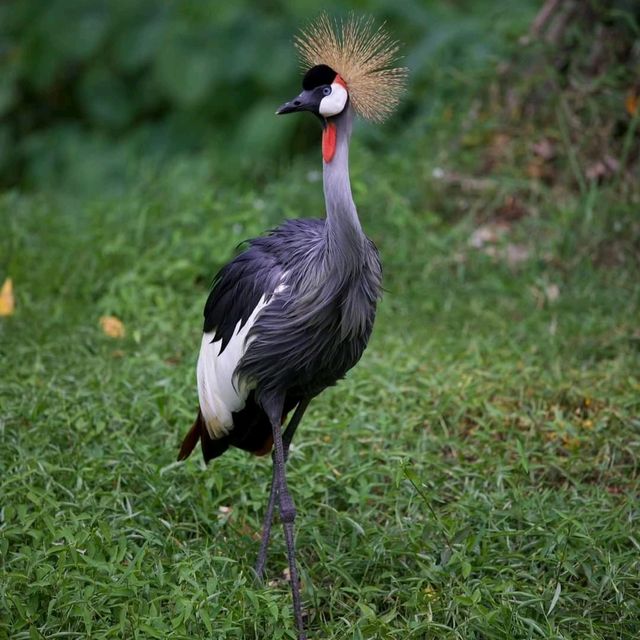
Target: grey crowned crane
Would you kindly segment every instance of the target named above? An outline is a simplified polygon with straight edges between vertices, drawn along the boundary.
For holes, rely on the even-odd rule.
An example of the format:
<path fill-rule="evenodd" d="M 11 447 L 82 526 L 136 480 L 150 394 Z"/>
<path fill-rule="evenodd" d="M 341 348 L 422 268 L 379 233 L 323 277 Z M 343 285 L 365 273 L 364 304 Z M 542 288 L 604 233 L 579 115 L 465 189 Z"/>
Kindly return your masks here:
<path fill-rule="evenodd" d="M 348 157 L 354 112 L 373 121 L 383 121 L 396 107 L 406 79 L 406 69 L 390 67 L 398 48 L 382 28 L 374 28 L 372 20 L 351 18 L 343 23 L 335 23 L 324 14 L 294 41 L 306 70 L 300 95 L 278 109 L 277 115 L 309 110 L 322 121 L 323 172 L 326 218 L 288 220 L 267 235 L 250 241 L 246 249 L 218 272 L 204 310 L 204 330 L 197 367 L 199 413 L 183 442 L 178 460 L 187 458 L 199 440 L 206 463 L 232 446 L 260 455 L 273 451 L 273 476 L 256 568 L 257 577 L 263 577 L 275 503 L 278 504 L 286 542 L 295 617 L 300 639 L 305 637 L 294 544 L 295 507 L 286 481 L 285 466 L 291 441 L 311 399 L 342 378 L 360 359 L 371 333 L 381 286 L 381 268 L 376 247 L 363 233 L 350 188 Z M 286 430 L 282 427 L 292 411 Z"/>

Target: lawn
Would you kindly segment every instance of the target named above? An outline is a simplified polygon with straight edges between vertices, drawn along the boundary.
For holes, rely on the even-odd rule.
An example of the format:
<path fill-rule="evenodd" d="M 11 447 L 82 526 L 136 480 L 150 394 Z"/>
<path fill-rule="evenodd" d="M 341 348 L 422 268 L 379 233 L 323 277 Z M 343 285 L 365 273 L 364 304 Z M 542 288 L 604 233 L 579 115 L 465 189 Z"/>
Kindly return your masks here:
<path fill-rule="evenodd" d="M 534 12 L 521 16 L 501 9 L 503 27 L 490 34 L 482 10 L 465 23 L 457 12 L 448 29 L 458 37 L 412 90 L 412 106 L 380 133 L 369 125 L 356 128 L 352 150 L 351 181 L 363 224 L 383 255 L 385 292 L 369 349 L 346 379 L 314 400 L 295 439 L 287 468 L 298 511 L 296 540 L 310 639 L 458 640 L 513 639 L 630 640 L 640 637 L 640 255 L 637 180 L 631 180 L 639 115 L 621 105 L 619 123 L 606 135 L 630 163 L 616 172 L 603 162 L 591 176 L 588 157 L 599 144 L 576 114 L 600 122 L 618 102 L 589 89 L 577 112 L 573 94 L 555 93 L 541 116 L 528 101 L 530 87 L 546 87 L 538 75 L 520 74 L 514 62 L 511 85 L 487 36 L 513 48 Z M 16 312 L 0 319 L 0 638 L 295 639 L 282 529 L 275 527 L 264 586 L 256 584 L 253 573 L 272 462 L 232 450 L 205 468 L 197 451 L 186 463 L 176 463 L 178 448 L 196 413 L 195 362 L 200 342 L 201 314 L 212 276 L 241 242 L 292 216 L 324 213 L 318 155 L 300 152 L 238 168 L 218 149 L 160 160 L 111 142 L 101 147 L 77 138 L 78 147 L 60 145 L 56 152 L 76 159 L 69 179 L 56 185 L 56 164 L 46 154 L 39 166 L 51 179 L 0 193 L 0 282 L 13 278 Z M 124 337 L 109 337 L 100 326 L 102 316 L 116 316 L 124 323 Z M 309 137 L 318 127 L 309 117 L 298 129 Z"/>
<path fill-rule="evenodd" d="M 299 511 L 297 538 L 311 638 L 635 638 L 640 633 L 638 471 L 639 442 L 639 289 L 636 270 L 597 260 L 601 237 L 577 250 L 583 227 L 581 199 L 536 192 L 527 202 L 550 207 L 546 216 L 526 215 L 494 235 L 471 217 L 445 222 L 427 203 L 444 201 L 451 187 L 438 184 L 431 160 L 422 160 L 417 171 L 427 190 L 400 196 L 409 179 L 402 161 L 383 162 L 356 144 L 352 177 L 364 224 L 379 245 L 385 265 L 386 288 L 372 342 L 361 363 L 344 382 L 315 400 L 295 441 L 288 472 Z M 256 586 L 252 574 L 271 463 L 233 450 L 205 469 L 197 455 L 182 465 L 174 462 L 179 442 L 196 410 L 194 375 L 202 307 L 213 270 L 232 255 L 235 244 L 294 212 L 301 199 L 321 211 L 320 186 L 306 158 L 277 180 L 254 190 L 219 187 L 207 162 L 179 163 L 165 170 L 141 172 L 124 193 L 100 199 L 8 193 L 2 197 L 2 249 L 16 288 L 16 313 L 1 320 L 0 523 L 0 635 L 12 638 L 92 637 L 181 638 L 294 638 L 283 539 L 277 528 L 268 565 L 270 585 Z M 124 321 L 126 336 L 118 340 L 102 334 L 98 318 L 110 313 Z"/>

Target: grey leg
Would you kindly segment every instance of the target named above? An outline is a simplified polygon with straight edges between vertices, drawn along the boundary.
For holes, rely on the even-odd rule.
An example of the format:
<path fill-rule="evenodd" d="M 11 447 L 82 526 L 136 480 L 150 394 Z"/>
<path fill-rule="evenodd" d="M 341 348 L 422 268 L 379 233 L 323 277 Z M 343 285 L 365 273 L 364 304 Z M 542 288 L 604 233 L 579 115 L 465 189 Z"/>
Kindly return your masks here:
<path fill-rule="evenodd" d="M 276 486 L 276 468 L 274 459 L 273 464 L 272 478 L 269 499 L 263 523 L 261 541 L 261 543 L 255 568 L 256 576 L 260 582 L 264 576 L 264 570 L 266 563 L 268 545 L 270 538 L 275 502 L 277 493 Z"/>
<path fill-rule="evenodd" d="M 273 519 L 273 515 L 277 494 L 277 486 L 275 456 L 275 451 L 272 456 L 273 460 L 273 469 L 271 486 L 268 504 L 264 519 L 262 532 L 261 543 L 255 570 L 258 579 L 262 580 L 264 573 L 271 530 Z M 282 437 L 284 460 L 286 464 L 292 439 L 310 401 L 309 399 L 303 399 L 298 405 Z"/>
<path fill-rule="evenodd" d="M 279 503 L 280 516 L 283 526 L 287 551 L 291 587 L 295 620 L 298 631 L 299 640 L 306 640 L 303 620 L 299 581 L 295 555 L 294 524 L 296 513 L 295 506 L 287 486 L 285 470 L 285 448 L 283 438 L 281 422 L 282 417 L 283 397 L 273 396 L 263 406 L 269 417 L 272 426 L 274 446 L 273 456 L 274 470 L 274 481 L 272 490 Z M 287 430 L 297 426 L 309 401 L 299 404 Z M 290 444 L 294 429 L 291 434 L 286 436 L 287 443 Z M 268 541 L 268 535 L 262 537 Z"/>
<path fill-rule="evenodd" d="M 283 524 L 288 558 L 294 613 L 299 633 L 299 640 L 306 640 L 302 616 L 302 611 L 299 582 L 295 554 L 294 531 L 294 523 L 296 515 L 296 510 L 287 486 L 285 470 L 284 449 L 282 439 L 281 427 L 278 420 L 273 423 L 274 441 L 274 459 L 276 474 L 276 487 L 279 503 L 281 520 Z"/>

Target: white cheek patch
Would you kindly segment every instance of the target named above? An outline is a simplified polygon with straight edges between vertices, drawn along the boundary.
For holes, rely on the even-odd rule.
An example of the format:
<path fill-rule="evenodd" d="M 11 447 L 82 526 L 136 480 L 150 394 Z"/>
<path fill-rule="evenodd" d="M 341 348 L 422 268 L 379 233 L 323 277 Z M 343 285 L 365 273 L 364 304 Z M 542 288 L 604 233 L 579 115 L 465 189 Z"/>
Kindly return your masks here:
<path fill-rule="evenodd" d="M 332 92 L 321 100 L 319 107 L 319 113 L 326 117 L 334 116 L 342 112 L 348 99 L 348 92 L 340 83 L 333 83 L 331 86 Z"/>

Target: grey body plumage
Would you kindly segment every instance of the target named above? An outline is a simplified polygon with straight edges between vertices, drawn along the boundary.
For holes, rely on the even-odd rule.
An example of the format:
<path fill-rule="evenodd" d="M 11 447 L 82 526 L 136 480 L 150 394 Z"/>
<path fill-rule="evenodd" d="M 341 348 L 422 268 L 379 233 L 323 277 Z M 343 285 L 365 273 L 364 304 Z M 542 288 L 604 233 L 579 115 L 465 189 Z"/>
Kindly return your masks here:
<path fill-rule="evenodd" d="M 258 316 L 248 335 L 250 343 L 237 371 L 239 379 L 245 379 L 255 386 L 256 401 L 260 403 L 273 395 L 290 394 L 296 397 L 313 397 L 338 380 L 360 359 L 371 333 L 380 286 L 381 273 L 376 248 L 368 240 L 359 260 L 348 273 L 338 271 L 328 255 L 327 224 L 321 220 L 296 220 L 285 223 L 266 237 L 253 242 L 249 252 L 257 257 L 256 263 L 278 272 L 285 288 Z"/>
<path fill-rule="evenodd" d="M 348 170 L 348 147 L 353 115 L 349 105 L 334 119 L 338 141 L 332 163 L 324 163 L 324 181 L 327 219 L 290 219 L 266 235 L 249 241 L 248 247 L 217 274 L 204 311 L 204 332 L 213 334 L 212 341 L 221 341 L 221 351 L 227 348 L 239 323 L 244 325 L 264 295 L 267 303 L 257 316 L 247 336 L 247 348 L 235 371 L 237 382 L 253 389 L 242 411 L 234 413 L 234 425 L 229 434 L 202 447 L 206 460 L 217 457 L 231 445 L 260 452 L 271 431 L 264 405 L 282 402 L 286 412 L 304 398 L 310 399 L 342 378 L 360 359 L 372 331 L 377 302 L 381 289 L 381 268 L 376 246 L 363 233 L 351 194 Z"/>

